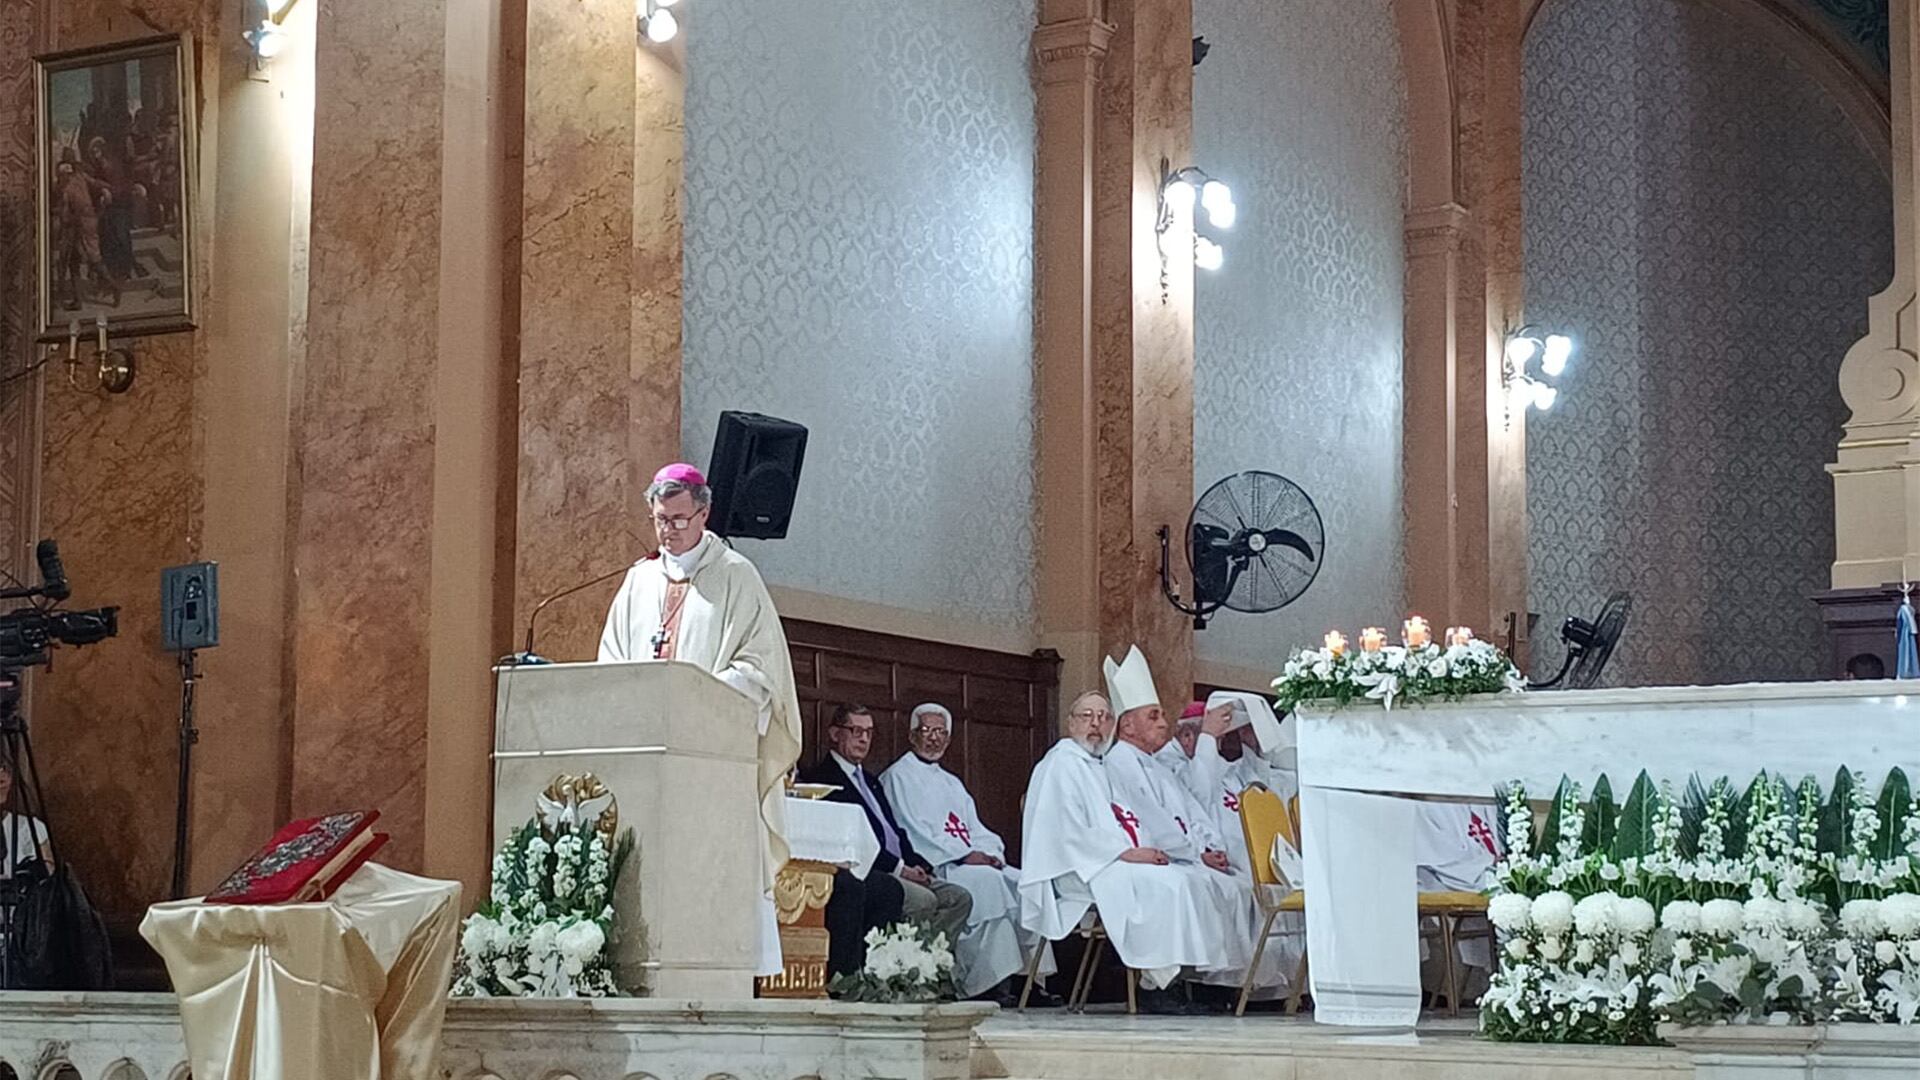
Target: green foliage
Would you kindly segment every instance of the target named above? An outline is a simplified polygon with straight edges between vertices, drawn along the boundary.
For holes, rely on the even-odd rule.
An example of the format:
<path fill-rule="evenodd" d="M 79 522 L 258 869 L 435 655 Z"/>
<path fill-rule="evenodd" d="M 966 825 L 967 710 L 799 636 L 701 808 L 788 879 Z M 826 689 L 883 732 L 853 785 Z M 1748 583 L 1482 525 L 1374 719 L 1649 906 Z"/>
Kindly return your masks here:
<path fill-rule="evenodd" d="M 1563 775 L 1557 788 L 1545 822 L 1534 839 L 1532 854 L 1537 857 L 1544 857 L 1553 854 L 1558 845 L 1562 808 L 1573 786 L 1571 778 Z"/>
<path fill-rule="evenodd" d="M 1818 836 L 1818 850 L 1822 855 L 1842 855 L 1851 844 L 1851 814 L 1850 810 L 1854 781 L 1851 771 L 1843 766 L 1837 773 L 1826 804 L 1821 815 Z"/>
<path fill-rule="evenodd" d="M 1751 809 L 1756 800 L 1763 797 L 1762 792 L 1769 782 L 1767 775 L 1764 771 L 1755 776 L 1749 785 L 1728 807 L 1729 818 L 1725 838 L 1725 858 L 1736 859 L 1746 854 L 1748 836 L 1751 825 Z"/>
<path fill-rule="evenodd" d="M 1699 853 L 1699 839 L 1704 823 L 1709 794 L 1699 775 L 1690 775 L 1681 800 L 1682 820 L 1682 830 L 1679 845 L 1680 854 L 1687 859 L 1697 858 Z"/>
<path fill-rule="evenodd" d="M 1612 850 L 1617 826 L 1618 811 L 1613 795 L 1609 779 L 1603 774 L 1595 781 L 1589 801 L 1582 841 L 1582 853 L 1604 853 Z"/>
<path fill-rule="evenodd" d="M 1645 858 L 1655 850 L 1655 824 L 1659 811 L 1658 793 L 1648 773 L 1643 769 L 1635 779 L 1619 815 L 1611 848 L 1612 858 L 1616 861 Z"/>
<path fill-rule="evenodd" d="M 1883 785 L 1877 806 L 1878 828 L 1870 843 L 1871 857 L 1886 862 L 1905 853 L 1904 834 L 1912 796 L 1910 785 L 1902 770 L 1896 766 L 1890 772 Z"/>

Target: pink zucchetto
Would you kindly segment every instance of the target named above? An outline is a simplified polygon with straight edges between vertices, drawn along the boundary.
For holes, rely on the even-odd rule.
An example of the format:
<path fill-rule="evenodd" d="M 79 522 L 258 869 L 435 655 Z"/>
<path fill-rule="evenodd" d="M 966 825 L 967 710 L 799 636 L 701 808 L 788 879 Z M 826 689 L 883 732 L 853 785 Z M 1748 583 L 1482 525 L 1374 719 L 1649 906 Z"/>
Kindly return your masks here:
<path fill-rule="evenodd" d="M 705 487 L 707 483 L 704 473 L 689 463 L 672 463 L 661 468 L 653 477 L 653 482 L 657 484 L 670 481 L 688 485 Z"/>

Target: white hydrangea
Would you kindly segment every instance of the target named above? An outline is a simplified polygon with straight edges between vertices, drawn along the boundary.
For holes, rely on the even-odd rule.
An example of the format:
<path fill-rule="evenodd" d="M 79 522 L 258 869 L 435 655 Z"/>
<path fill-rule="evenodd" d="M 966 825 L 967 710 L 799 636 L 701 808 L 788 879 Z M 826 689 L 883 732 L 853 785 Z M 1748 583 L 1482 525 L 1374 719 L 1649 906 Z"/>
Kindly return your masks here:
<path fill-rule="evenodd" d="M 1871 899 L 1856 899 L 1844 903 L 1839 915 L 1841 927 L 1848 936 L 1857 940 L 1876 938 L 1884 928 L 1879 901 Z"/>
<path fill-rule="evenodd" d="M 1777 932 L 1785 928 L 1787 916 L 1786 904 L 1765 895 L 1750 898 L 1744 905 L 1743 918 L 1746 928 L 1763 932 Z"/>
<path fill-rule="evenodd" d="M 1542 933 L 1551 937 L 1565 933 L 1573 925 L 1574 911 L 1574 901 L 1567 892 L 1555 890 L 1543 894 L 1532 901 L 1530 912 L 1531 921 Z"/>
<path fill-rule="evenodd" d="M 589 962 L 598 956 L 605 943 L 605 935 L 601 928 L 592 920 L 580 920 L 556 934 L 556 947 L 564 959 L 582 964 Z"/>
<path fill-rule="evenodd" d="M 1490 898 L 1488 906 L 1488 917 L 1493 925 L 1505 934 L 1516 934 L 1524 932 L 1530 927 L 1532 902 L 1528 897 L 1514 894 L 1503 894 Z"/>
<path fill-rule="evenodd" d="M 1795 899 L 1786 901 L 1786 926 L 1794 933 L 1803 937 L 1816 934 L 1823 928 L 1824 920 L 1820 909 L 1807 901 Z"/>
<path fill-rule="evenodd" d="M 1744 909 L 1742 903 L 1726 899 L 1713 899 L 1702 905 L 1700 921 L 1703 932 L 1720 937 L 1730 937 L 1738 933 L 1744 924 Z"/>
<path fill-rule="evenodd" d="M 1655 928 L 1657 920 L 1656 914 L 1651 904 L 1641 897 L 1620 899 L 1615 906 L 1614 917 L 1621 933 L 1631 935 L 1640 935 L 1649 933 Z"/>
<path fill-rule="evenodd" d="M 1660 922 L 1662 927 L 1676 934 L 1692 934 L 1700 931 L 1702 909 L 1700 904 L 1686 900 L 1676 900 L 1668 903 L 1662 913 Z"/>
<path fill-rule="evenodd" d="M 1620 898 L 1611 892 L 1600 892 L 1581 898 L 1573 907 L 1573 920 L 1577 932 L 1584 937 L 1601 936 L 1612 932 L 1616 929 L 1615 907 Z"/>
<path fill-rule="evenodd" d="M 1888 934 L 1901 938 L 1912 937 L 1920 933 L 1920 895 L 1904 893 L 1884 898 L 1880 903 L 1880 917 Z"/>

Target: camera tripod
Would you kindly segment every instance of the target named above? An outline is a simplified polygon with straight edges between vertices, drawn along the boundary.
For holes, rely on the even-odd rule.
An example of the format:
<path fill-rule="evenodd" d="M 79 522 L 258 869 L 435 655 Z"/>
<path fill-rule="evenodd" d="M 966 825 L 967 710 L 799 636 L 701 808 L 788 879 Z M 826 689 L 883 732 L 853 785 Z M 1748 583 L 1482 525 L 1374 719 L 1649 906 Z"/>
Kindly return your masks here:
<path fill-rule="evenodd" d="M 20 974 L 16 969 L 20 942 L 18 931 L 22 908 L 31 883 L 48 868 L 39 858 L 42 848 L 51 853 L 51 833 L 45 830 L 46 809 L 26 724 L 19 710 L 22 674 L 18 668 L 0 667 L 0 766 L 12 779 L 10 798 L 0 804 L 0 900 L 0 989 L 18 989 Z"/>

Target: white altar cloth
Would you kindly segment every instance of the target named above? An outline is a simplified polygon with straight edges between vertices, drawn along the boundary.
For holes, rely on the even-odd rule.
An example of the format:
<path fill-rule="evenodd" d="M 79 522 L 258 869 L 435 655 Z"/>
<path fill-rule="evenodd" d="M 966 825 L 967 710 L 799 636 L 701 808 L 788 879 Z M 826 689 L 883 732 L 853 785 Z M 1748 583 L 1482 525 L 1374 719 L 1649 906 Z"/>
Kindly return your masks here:
<path fill-rule="evenodd" d="M 864 879 L 880 852 L 880 845 L 862 809 L 851 804 L 789 798 L 786 804 L 786 834 L 791 858 L 810 860 L 846 867 L 857 878 Z"/>
<path fill-rule="evenodd" d="M 1920 774 L 1920 681 L 1874 681 L 1543 692 L 1383 710 L 1369 703 L 1333 712 L 1308 704 L 1296 710 L 1309 959 L 1317 1022 L 1345 1025 L 1411 1027 L 1420 1007 L 1412 836 L 1415 806 L 1404 798 L 1491 800 L 1496 786 L 1519 779 L 1534 798 L 1549 798 L 1564 774 L 1586 786 L 1604 772 L 1621 798 L 1642 769 L 1679 787 L 1694 773 L 1709 781 L 1724 774 L 1742 786 L 1763 768 L 1796 778 L 1811 772 L 1826 787 L 1841 766 L 1865 770 L 1874 786 L 1893 765 Z"/>

